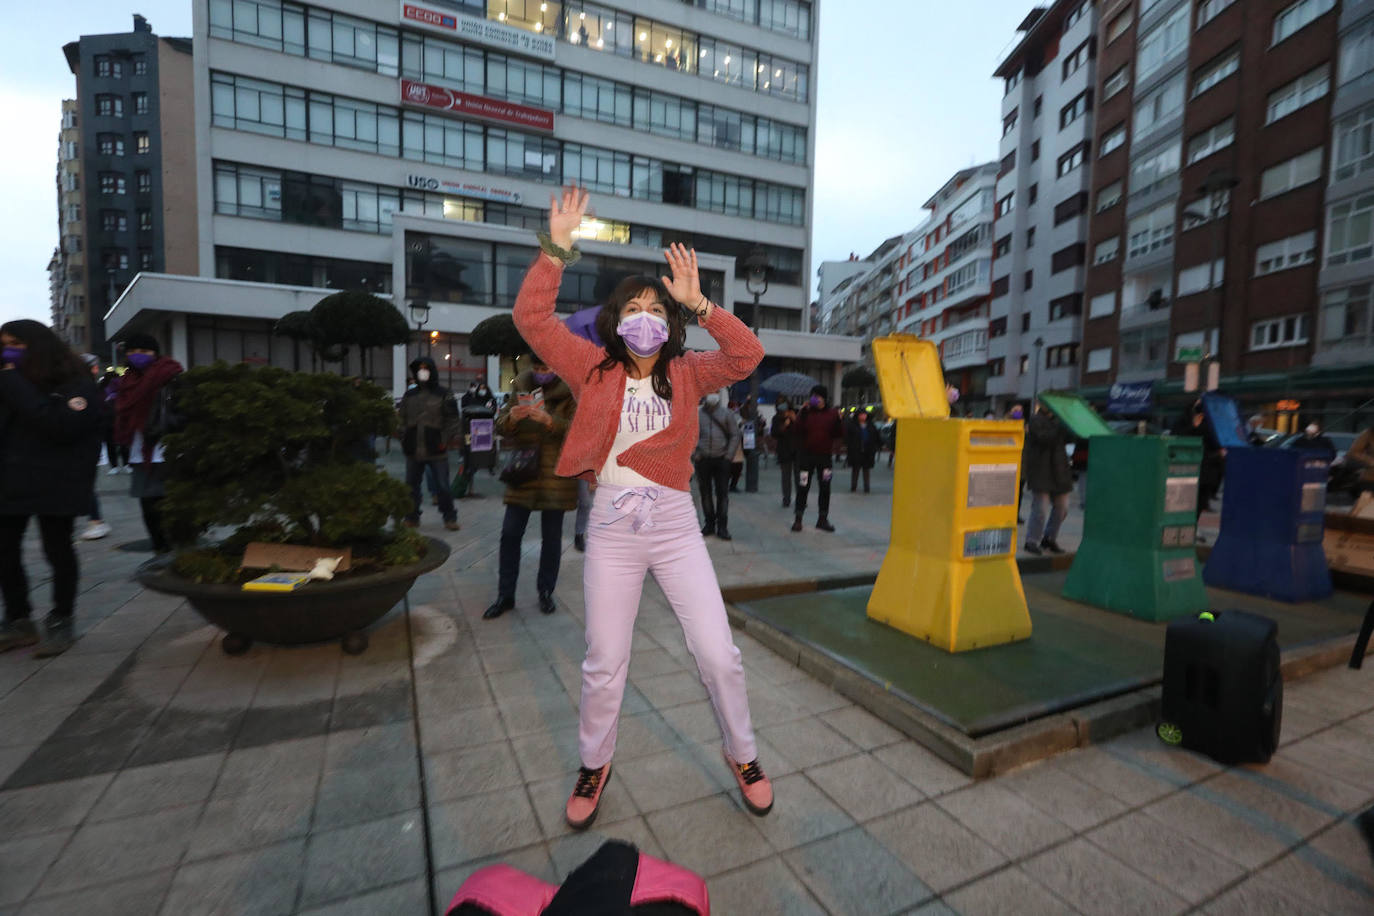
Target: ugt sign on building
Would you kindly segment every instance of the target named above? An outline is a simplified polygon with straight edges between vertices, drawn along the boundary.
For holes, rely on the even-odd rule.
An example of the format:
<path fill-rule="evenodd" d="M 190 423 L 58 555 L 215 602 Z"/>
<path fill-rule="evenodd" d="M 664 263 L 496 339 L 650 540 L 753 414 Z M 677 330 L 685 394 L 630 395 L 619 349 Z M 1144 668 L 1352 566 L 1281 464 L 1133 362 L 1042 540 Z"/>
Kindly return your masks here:
<path fill-rule="evenodd" d="M 423 83 L 401 79 L 401 100 L 405 104 L 552 133 L 554 127 L 554 115 L 553 111 L 471 94 Z"/>

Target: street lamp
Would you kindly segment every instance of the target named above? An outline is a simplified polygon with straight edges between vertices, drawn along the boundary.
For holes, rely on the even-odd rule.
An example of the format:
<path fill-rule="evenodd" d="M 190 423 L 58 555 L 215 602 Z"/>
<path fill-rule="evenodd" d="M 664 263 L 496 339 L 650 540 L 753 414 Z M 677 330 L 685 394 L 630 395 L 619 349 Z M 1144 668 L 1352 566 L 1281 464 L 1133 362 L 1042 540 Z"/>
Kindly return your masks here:
<path fill-rule="evenodd" d="M 1204 328 L 1204 351 L 1208 366 L 1206 386 L 1209 391 L 1219 387 L 1222 331 L 1224 326 L 1224 300 L 1225 264 L 1223 259 L 1221 280 L 1217 279 L 1216 262 L 1224 257 L 1222 252 L 1221 217 L 1223 208 L 1228 204 L 1230 193 L 1240 182 L 1231 171 L 1221 166 L 1210 171 L 1198 189 L 1198 194 L 1208 199 L 1211 222 L 1212 255 L 1209 265 L 1209 282 L 1213 288 L 1212 302 L 1215 313 L 1215 322 L 1210 322 Z M 1208 332 L 1213 326 L 1215 330 L 1209 343 Z"/>
<path fill-rule="evenodd" d="M 1032 402 L 1038 398 L 1038 379 L 1040 368 L 1040 358 L 1042 349 L 1045 343 L 1043 337 L 1037 337 L 1033 343 L 1036 350 L 1035 362 L 1033 380 L 1033 395 Z"/>
<path fill-rule="evenodd" d="M 746 290 L 753 295 L 753 309 L 749 325 L 757 333 L 759 322 L 760 298 L 768 290 L 769 284 L 768 280 L 770 268 L 766 249 L 759 244 L 751 249 L 744 262 L 746 273 L 745 282 Z M 758 445 L 756 432 L 755 447 L 746 454 L 745 492 L 758 492 Z M 752 424 L 757 421 L 759 381 L 757 365 L 749 375 L 748 398 L 748 410 L 743 419 Z"/>
<path fill-rule="evenodd" d="M 430 306 L 427 300 L 419 299 L 410 301 L 409 310 L 411 320 L 416 323 L 417 331 L 417 355 L 423 336 L 423 327 L 428 322 L 430 314 Z"/>

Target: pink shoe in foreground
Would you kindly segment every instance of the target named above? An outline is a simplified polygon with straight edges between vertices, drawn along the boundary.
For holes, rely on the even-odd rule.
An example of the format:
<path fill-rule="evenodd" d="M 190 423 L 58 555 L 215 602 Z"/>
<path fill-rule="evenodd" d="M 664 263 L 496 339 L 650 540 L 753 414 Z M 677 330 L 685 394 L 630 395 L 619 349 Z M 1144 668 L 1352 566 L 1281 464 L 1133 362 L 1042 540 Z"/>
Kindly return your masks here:
<path fill-rule="evenodd" d="M 611 772 L 610 763 L 598 769 L 580 768 L 577 783 L 566 805 L 566 820 L 573 829 L 584 829 L 590 826 L 595 819 L 598 812 L 600 799 Z"/>
<path fill-rule="evenodd" d="M 774 799 L 771 782 L 763 772 L 756 759 L 746 764 L 737 764 L 728 754 L 722 751 L 725 760 L 729 766 L 740 789 L 743 801 L 750 812 L 757 816 L 766 815 L 772 808 Z"/>

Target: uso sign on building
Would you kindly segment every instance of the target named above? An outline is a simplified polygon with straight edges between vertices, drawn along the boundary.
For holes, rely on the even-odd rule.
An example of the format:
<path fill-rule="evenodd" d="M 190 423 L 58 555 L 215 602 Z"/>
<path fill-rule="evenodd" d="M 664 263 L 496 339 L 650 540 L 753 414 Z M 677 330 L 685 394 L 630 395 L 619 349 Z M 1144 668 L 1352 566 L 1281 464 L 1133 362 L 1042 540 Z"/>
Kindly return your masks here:
<path fill-rule="evenodd" d="M 401 100 L 405 104 L 547 132 L 552 132 L 554 128 L 554 111 L 456 91 L 433 85 L 401 79 Z"/>

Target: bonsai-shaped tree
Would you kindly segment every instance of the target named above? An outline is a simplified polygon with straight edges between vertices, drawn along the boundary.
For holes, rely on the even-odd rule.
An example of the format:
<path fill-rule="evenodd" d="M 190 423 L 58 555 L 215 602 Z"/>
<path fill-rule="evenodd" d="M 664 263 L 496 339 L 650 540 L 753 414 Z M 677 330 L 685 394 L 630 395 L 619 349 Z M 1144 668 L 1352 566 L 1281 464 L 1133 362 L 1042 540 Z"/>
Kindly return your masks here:
<path fill-rule="evenodd" d="M 319 352 L 319 330 L 312 312 L 307 310 L 302 310 L 287 313 L 274 324 L 273 335 L 286 337 L 298 343 L 307 343 L 311 350 L 312 370 L 316 368 Z"/>
<path fill-rule="evenodd" d="M 866 392 L 876 386 L 877 380 L 872 370 L 863 365 L 856 365 L 845 371 L 842 376 L 841 383 L 843 389 L 860 389 L 860 400 L 864 399 Z"/>
<path fill-rule="evenodd" d="M 419 549 L 411 532 L 388 528 L 388 522 L 401 519 L 412 508 L 406 485 L 361 457 L 370 456 L 369 438 L 392 432 L 396 416 L 388 394 L 376 385 L 331 374 L 302 373 L 221 363 L 189 370 L 179 380 L 175 405 L 184 425 L 163 440 L 167 453 L 167 495 L 163 505 L 169 531 L 183 544 L 212 529 L 242 526 L 225 544 L 238 546 L 251 539 L 322 546 L 353 546 L 355 554 L 376 555 L 384 562 L 407 562 Z M 207 551 L 191 551 L 202 562 L 196 577 L 223 581 L 237 566 L 204 572 Z"/>
<path fill-rule="evenodd" d="M 531 352 L 530 348 L 518 331 L 510 314 L 500 314 L 483 320 L 474 327 L 469 338 L 469 350 L 474 356 L 492 355 L 510 358 L 518 358 Z"/>
<path fill-rule="evenodd" d="M 294 317 L 302 313 L 291 313 L 280 321 L 291 319 L 284 331 L 279 321 L 277 332 L 289 336 L 307 334 L 319 356 L 326 361 L 342 361 L 351 346 L 360 348 L 362 375 L 368 375 L 367 355 L 370 348 L 402 345 L 409 341 L 411 332 L 403 315 L 387 300 L 360 290 L 348 290 L 332 294 L 322 299 L 309 311 L 313 324 Z"/>

